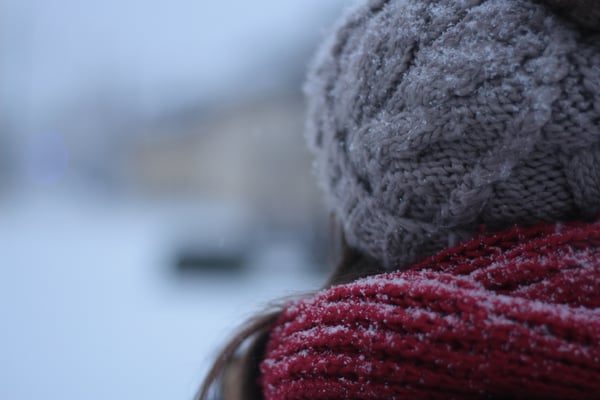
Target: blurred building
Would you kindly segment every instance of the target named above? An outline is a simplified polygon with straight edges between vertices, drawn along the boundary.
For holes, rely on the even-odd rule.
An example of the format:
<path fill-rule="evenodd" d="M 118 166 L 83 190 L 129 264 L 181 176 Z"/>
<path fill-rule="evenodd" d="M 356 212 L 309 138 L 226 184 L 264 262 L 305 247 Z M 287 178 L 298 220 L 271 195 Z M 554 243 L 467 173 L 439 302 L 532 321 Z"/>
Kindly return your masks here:
<path fill-rule="evenodd" d="M 196 118 L 172 119 L 173 124 L 159 123 L 152 128 L 156 131 L 149 134 L 130 137 L 125 146 L 122 174 L 130 187 L 157 196 L 168 196 L 177 193 L 198 198 L 236 199 L 249 205 L 276 225 L 294 227 L 321 216 L 320 210 L 322 206 L 314 178 L 310 173 L 310 159 L 303 136 L 303 103 L 300 97 L 293 95 L 256 99 L 251 102 L 230 105 L 215 112 L 199 113 Z"/>
<path fill-rule="evenodd" d="M 328 252 L 326 237 L 328 219 L 324 211 L 322 197 L 311 171 L 311 159 L 303 137 L 304 102 L 296 91 L 277 96 L 256 98 L 251 101 L 228 104 L 216 110 L 195 111 L 186 115 L 167 115 L 147 129 L 152 131 L 130 136 L 120 147 L 120 165 L 118 180 L 130 190 L 155 198 L 181 197 L 201 203 L 243 204 L 246 211 L 252 215 L 253 227 L 247 234 L 252 246 L 265 246 L 255 240 L 259 231 L 264 242 L 277 238 L 294 238 L 305 246 L 313 261 L 325 266 L 324 255 Z"/>

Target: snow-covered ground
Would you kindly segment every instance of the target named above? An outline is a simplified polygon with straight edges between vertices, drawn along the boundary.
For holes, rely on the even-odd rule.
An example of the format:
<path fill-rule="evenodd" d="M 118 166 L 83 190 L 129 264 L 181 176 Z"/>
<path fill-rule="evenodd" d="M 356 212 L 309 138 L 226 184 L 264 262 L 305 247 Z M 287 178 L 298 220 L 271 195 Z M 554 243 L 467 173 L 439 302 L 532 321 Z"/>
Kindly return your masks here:
<path fill-rule="evenodd" d="M 324 277 L 308 274 L 298 267 L 302 262 L 290 248 L 283 245 L 264 250 L 256 262 L 264 267 L 237 277 L 225 274 L 205 275 L 191 282 L 183 282 L 173 275 L 169 265 L 172 222 L 186 213 L 179 207 L 124 201 L 118 202 L 35 190 L 2 198 L 0 204 L 0 398 L 13 400 L 46 399 L 74 400 L 191 399 L 210 361 L 220 345 L 242 319 L 261 309 L 268 301 L 286 295 L 317 288 Z"/>

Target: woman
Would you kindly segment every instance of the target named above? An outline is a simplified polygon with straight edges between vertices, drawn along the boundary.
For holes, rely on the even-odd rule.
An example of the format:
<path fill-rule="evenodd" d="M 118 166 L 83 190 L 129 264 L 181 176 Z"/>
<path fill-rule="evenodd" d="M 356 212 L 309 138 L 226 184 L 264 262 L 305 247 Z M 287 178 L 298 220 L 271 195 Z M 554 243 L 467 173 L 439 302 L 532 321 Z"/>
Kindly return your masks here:
<path fill-rule="evenodd" d="M 412 399 L 487 398 L 600 399 L 600 224 L 596 222 L 600 208 L 600 3 L 592 0 L 376 0 L 364 1 L 346 15 L 321 49 L 311 69 L 306 89 L 309 102 L 307 135 L 330 207 L 341 226 L 346 250 L 329 285 L 315 296 L 292 302 L 251 322 L 226 348 L 207 379 L 198 398 L 207 398 L 209 386 L 222 376 L 224 398 L 275 399 L 393 398 Z M 237 351 L 248 339 L 251 344 Z"/>

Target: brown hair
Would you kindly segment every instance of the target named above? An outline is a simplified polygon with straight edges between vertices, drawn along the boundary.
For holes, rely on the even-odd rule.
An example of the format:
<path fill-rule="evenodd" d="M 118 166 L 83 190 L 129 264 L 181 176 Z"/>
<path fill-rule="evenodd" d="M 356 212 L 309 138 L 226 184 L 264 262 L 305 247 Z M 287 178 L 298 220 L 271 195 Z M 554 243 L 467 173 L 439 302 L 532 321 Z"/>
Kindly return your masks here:
<path fill-rule="evenodd" d="M 206 377 L 195 399 L 200 400 L 216 399 L 231 400 L 263 400 L 262 391 L 258 384 L 259 374 L 259 365 L 262 360 L 271 329 L 278 320 L 284 305 L 281 303 L 247 321 L 221 351 Z M 383 272 L 383 268 L 378 265 L 375 261 L 348 246 L 340 230 L 338 228 L 339 247 L 339 260 L 333 273 L 323 288 L 353 281 L 362 277 Z M 242 350 L 245 344 L 248 345 Z"/>

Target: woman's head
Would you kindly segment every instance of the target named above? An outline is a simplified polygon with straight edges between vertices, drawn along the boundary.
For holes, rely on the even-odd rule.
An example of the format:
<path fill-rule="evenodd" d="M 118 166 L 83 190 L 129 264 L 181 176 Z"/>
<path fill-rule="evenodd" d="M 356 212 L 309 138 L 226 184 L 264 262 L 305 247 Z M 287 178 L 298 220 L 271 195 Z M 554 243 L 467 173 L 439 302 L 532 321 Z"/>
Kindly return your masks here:
<path fill-rule="evenodd" d="M 600 210 L 600 0 L 365 0 L 347 14 L 324 44 L 312 65 L 305 89 L 308 99 L 307 137 L 316 159 L 317 173 L 345 239 L 343 256 L 328 286 L 388 270 L 405 268 L 414 262 L 476 234 L 483 225 L 495 231 L 512 225 L 595 217 Z M 223 374 L 238 382 L 238 392 L 261 398 L 256 376 L 263 349 L 280 312 L 275 311 L 250 322 L 228 345 L 213 368 L 198 398 L 206 399 L 210 385 Z M 234 362 L 235 351 L 247 339 L 255 338 L 245 356 Z"/>
<path fill-rule="evenodd" d="M 365 2 L 348 14 L 322 48 L 311 69 L 306 87 L 309 102 L 308 139 L 316 157 L 318 173 L 332 208 L 342 225 L 349 244 L 390 269 L 404 268 L 423 257 L 476 234 L 481 225 L 500 230 L 510 225 L 594 217 L 600 210 L 600 35 L 593 29 L 600 29 L 600 3 L 594 2 L 503 0 L 381 0 Z"/>

